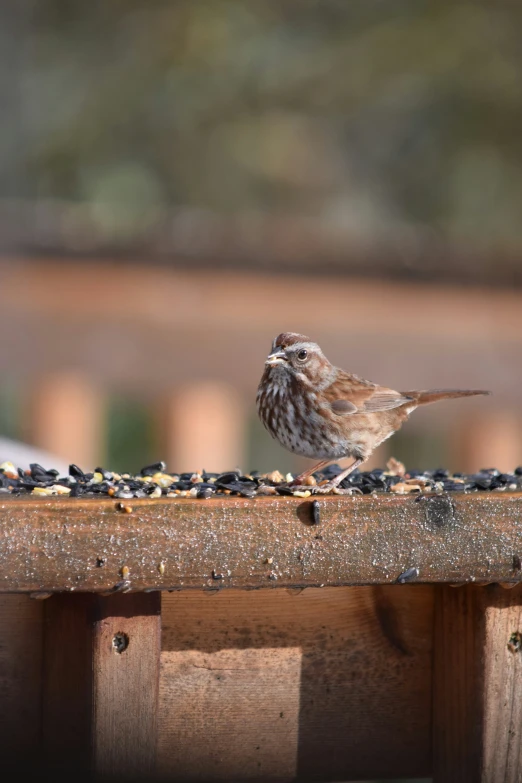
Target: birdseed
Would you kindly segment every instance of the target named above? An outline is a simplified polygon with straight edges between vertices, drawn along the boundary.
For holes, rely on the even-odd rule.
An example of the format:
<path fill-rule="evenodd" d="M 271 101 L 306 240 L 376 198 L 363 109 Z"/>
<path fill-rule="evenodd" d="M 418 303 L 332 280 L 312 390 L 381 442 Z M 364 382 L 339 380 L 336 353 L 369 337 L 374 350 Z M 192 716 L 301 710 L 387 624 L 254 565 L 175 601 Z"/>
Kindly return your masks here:
<path fill-rule="evenodd" d="M 227 496 L 250 498 L 275 495 L 308 498 L 343 470 L 339 465 L 333 464 L 314 474 L 312 483 L 308 481 L 302 485 L 294 485 L 292 474 L 283 475 L 278 470 L 267 473 L 255 471 L 245 474 L 238 470 L 217 474 L 204 471 L 196 473 L 168 473 L 164 461 L 145 466 L 136 476 L 129 473 L 118 474 L 98 467 L 92 472 L 85 472 L 75 464 L 70 465 L 69 474 L 64 476 L 54 469 L 47 469 L 36 463 L 31 464 L 29 470 L 18 468 L 10 462 L 0 464 L 0 495 L 28 495 L 46 497 L 62 495 L 72 498 L 108 496 L 122 501 L 140 498 L 195 498 L 203 500 Z M 495 468 L 485 468 L 474 474 L 453 473 L 441 468 L 426 471 L 408 470 L 400 463 L 392 459 L 385 470 L 376 468 L 370 471 L 356 470 L 341 482 L 340 490 L 350 490 L 350 494 L 377 495 L 389 493 L 395 494 L 416 495 L 450 492 L 468 493 L 489 491 L 508 492 L 522 491 L 522 466 L 517 467 L 510 473 L 504 473 Z M 128 507 L 120 503 L 121 508 Z"/>

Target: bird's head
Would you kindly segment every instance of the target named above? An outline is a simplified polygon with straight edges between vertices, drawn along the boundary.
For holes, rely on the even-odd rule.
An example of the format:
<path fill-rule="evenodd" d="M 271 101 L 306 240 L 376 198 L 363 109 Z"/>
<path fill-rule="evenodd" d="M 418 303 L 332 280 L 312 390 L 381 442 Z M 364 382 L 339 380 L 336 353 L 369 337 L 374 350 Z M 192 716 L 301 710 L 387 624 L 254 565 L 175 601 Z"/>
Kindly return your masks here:
<path fill-rule="evenodd" d="M 305 379 L 316 382 L 330 366 L 328 361 L 317 344 L 312 341 L 307 336 L 295 333 L 282 333 L 274 339 L 271 350 L 265 362 L 265 366 L 271 373 L 276 375 L 289 374 L 301 380 Z"/>

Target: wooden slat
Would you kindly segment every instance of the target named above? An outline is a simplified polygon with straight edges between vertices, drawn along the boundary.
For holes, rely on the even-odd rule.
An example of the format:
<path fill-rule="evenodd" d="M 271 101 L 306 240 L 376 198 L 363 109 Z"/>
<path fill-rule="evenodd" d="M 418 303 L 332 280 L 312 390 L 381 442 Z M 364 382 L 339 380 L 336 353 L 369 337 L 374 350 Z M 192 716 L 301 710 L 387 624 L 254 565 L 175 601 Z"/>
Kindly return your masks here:
<path fill-rule="evenodd" d="M 160 593 L 117 595 L 104 600 L 94 633 L 93 664 L 94 675 L 93 702 L 93 748 L 95 772 L 106 776 L 145 779 L 153 773 L 155 766 L 161 634 Z"/>
<path fill-rule="evenodd" d="M 522 551 L 522 493 L 484 493 L 471 495 L 330 497 L 318 498 L 320 524 L 313 526 L 312 501 L 292 498 L 184 500 L 130 501 L 133 511 L 127 514 L 117 511 L 114 500 L 10 498 L 0 503 L 0 591 L 89 591 L 239 587 L 243 588 L 395 583 L 403 573 L 420 582 L 498 581 L 513 582 L 520 580 L 519 558 Z"/>
<path fill-rule="evenodd" d="M 160 654 L 160 593 L 138 593 L 109 596 L 63 594 L 50 598 L 47 603 L 44 682 L 44 741 L 47 764 L 57 772 L 91 769 L 96 774 L 109 777 L 142 778 L 153 774 L 155 763 Z"/>
<path fill-rule="evenodd" d="M 76 371 L 48 371 L 30 383 L 30 397 L 24 419 L 26 441 L 69 463 L 73 462 L 84 466 L 84 470 L 93 470 L 106 450 L 104 427 L 105 410 L 103 396 L 88 373 Z"/>
<path fill-rule="evenodd" d="M 244 455 L 246 416 L 241 397 L 233 386 L 222 382 L 201 381 L 182 385 L 169 395 L 164 395 L 159 405 L 155 402 L 154 407 L 157 429 L 158 453 L 162 455 L 169 466 L 183 466 L 186 471 L 201 471 L 206 466 L 221 465 L 231 470 L 244 463 Z"/>
<path fill-rule="evenodd" d="M 519 783 L 522 760 L 522 651 L 517 634 L 522 633 L 522 586 L 509 591 L 492 585 L 481 589 L 471 586 L 454 589 L 448 586 L 437 586 L 434 656 L 434 780 L 438 783 Z"/>
<path fill-rule="evenodd" d="M 17 776 L 21 775 L 25 765 L 32 763 L 39 748 L 40 727 L 43 620 L 43 603 L 22 595 L 2 595 L 0 600 L 0 750 L 3 771 L 16 772 Z"/>
<path fill-rule="evenodd" d="M 391 586 L 292 591 L 279 589 L 262 592 L 226 591 L 212 596 L 198 591 L 162 595 L 163 629 L 159 724 L 158 773 L 166 779 L 190 781 L 259 780 L 268 781 L 331 780 L 428 775 L 430 770 L 431 661 L 433 588 Z"/>

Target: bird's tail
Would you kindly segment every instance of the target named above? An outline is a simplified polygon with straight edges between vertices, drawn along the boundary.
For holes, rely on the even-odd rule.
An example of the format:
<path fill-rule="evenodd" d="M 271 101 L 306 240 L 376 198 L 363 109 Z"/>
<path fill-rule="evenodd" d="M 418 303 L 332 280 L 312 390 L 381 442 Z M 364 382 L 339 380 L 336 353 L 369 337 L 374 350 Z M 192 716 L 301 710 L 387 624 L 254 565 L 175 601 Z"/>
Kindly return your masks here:
<path fill-rule="evenodd" d="M 411 397 L 420 405 L 430 404 L 441 400 L 455 398 L 466 397 L 480 395 L 489 395 L 491 392 L 483 390 L 466 390 L 444 389 L 437 389 L 435 390 L 401 392 L 406 396 Z"/>

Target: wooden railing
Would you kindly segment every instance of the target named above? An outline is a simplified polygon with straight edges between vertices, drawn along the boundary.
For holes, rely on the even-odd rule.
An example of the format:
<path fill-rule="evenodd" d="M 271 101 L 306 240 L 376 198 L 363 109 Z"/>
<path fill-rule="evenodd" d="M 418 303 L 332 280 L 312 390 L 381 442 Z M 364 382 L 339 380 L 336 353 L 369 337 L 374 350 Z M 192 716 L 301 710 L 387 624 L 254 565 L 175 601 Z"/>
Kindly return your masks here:
<path fill-rule="evenodd" d="M 112 499 L 0 498 L 0 682 L 3 699 L 0 739 L 4 761 L 19 770 L 29 763 L 69 777 L 91 769 L 98 778 L 188 781 L 323 781 L 432 776 L 437 783 L 515 783 L 520 775 L 522 692 L 522 509 L 522 494 L 486 492 L 478 494 L 296 498 L 132 500 L 126 508 Z"/>

